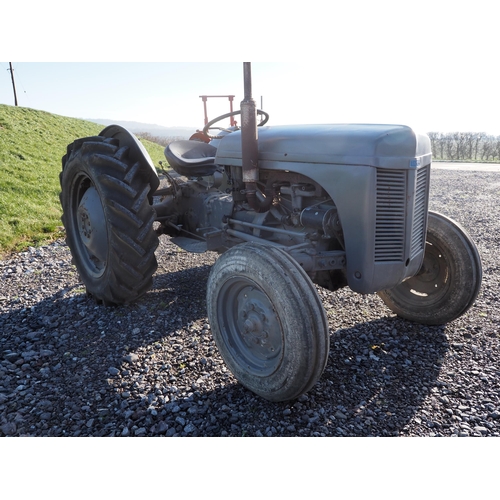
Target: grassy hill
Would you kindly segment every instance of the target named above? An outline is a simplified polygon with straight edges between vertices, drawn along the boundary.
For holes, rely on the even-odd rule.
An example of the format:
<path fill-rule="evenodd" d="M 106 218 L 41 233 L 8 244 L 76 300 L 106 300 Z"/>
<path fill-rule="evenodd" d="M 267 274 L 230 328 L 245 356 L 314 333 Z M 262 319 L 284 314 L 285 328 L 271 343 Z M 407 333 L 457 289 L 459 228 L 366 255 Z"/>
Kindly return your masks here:
<path fill-rule="evenodd" d="M 96 135 L 104 128 L 100 125 L 77 119 L 69 118 L 27 108 L 0 105 L 0 254 L 22 250 L 61 236 L 61 210 L 59 202 L 61 159 L 66 151 L 66 146 L 77 138 Z M 165 160 L 162 146 L 146 141 L 142 141 L 156 166 L 160 160 Z"/>

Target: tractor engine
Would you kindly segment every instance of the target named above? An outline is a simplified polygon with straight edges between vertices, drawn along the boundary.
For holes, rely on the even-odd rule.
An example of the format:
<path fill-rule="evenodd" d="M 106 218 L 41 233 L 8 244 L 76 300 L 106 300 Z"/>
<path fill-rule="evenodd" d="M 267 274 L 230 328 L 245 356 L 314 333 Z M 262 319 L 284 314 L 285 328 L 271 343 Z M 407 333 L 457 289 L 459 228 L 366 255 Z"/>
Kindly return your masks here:
<path fill-rule="evenodd" d="M 162 191 L 163 200 L 155 206 L 161 226 L 158 232 L 170 235 L 175 244 L 188 251 L 194 252 L 215 251 L 221 253 L 243 241 L 254 242 L 265 241 L 268 245 L 284 248 L 297 260 L 313 281 L 330 290 L 335 290 L 347 284 L 343 270 L 345 266 L 345 256 L 341 224 L 336 207 L 324 189 L 317 183 L 300 174 L 282 172 L 278 175 L 270 171 L 261 171 L 258 196 L 260 202 L 270 204 L 266 212 L 258 213 L 248 205 L 241 180 L 241 170 L 236 167 L 226 167 L 218 170 L 210 176 L 187 180 L 170 176 L 170 187 Z"/>

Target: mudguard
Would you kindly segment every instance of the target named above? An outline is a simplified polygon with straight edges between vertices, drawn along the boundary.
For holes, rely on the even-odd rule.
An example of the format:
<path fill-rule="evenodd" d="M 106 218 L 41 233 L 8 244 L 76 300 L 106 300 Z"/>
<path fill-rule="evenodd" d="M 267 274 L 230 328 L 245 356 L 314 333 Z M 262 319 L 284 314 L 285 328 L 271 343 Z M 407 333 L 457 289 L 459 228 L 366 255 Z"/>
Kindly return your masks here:
<path fill-rule="evenodd" d="M 142 169 L 149 170 L 150 172 L 150 183 L 154 192 L 157 189 L 160 183 L 156 169 L 148 153 L 136 136 L 126 129 L 118 125 L 110 125 L 101 131 L 99 135 L 105 137 L 118 139 L 120 146 L 128 146 L 130 150 L 130 156 L 135 162 L 139 162 Z"/>

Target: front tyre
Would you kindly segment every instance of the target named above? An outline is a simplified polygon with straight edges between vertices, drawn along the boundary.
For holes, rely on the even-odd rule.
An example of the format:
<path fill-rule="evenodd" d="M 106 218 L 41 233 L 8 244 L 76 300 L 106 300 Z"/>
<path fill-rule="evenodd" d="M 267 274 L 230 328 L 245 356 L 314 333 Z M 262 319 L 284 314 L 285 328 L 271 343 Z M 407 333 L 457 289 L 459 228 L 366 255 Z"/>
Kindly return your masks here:
<path fill-rule="evenodd" d="M 68 146 L 68 152 L 62 159 L 63 167 L 60 177 L 61 188 L 60 199 L 63 211 L 62 220 L 66 230 L 66 240 L 81 278 L 90 294 L 98 301 L 108 305 L 128 303 L 143 295 L 152 286 L 152 277 L 158 266 L 154 253 L 158 245 L 158 238 L 153 228 L 155 212 L 149 201 L 152 189 L 151 172 L 129 158 L 129 147 L 121 147 L 116 139 L 98 136 L 78 140 Z"/>
<path fill-rule="evenodd" d="M 465 313 L 473 304 L 479 292 L 482 278 L 482 269 L 480 257 L 477 248 L 465 229 L 451 219 L 434 212 L 429 212 L 425 254 L 422 266 L 418 274 L 395 287 L 378 293 L 386 305 L 400 317 L 423 324 L 438 325 L 453 321 Z"/>
<path fill-rule="evenodd" d="M 239 382 L 253 392 L 266 399 L 275 402 L 295 399 L 313 387 L 325 368 L 329 351 L 329 337 L 327 319 L 320 299 L 312 282 L 297 262 L 281 249 L 254 243 L 243 243 L 225 252 L 215 263 L 208 278 L 207 297 L 207 311 L 214 339 L 227 366 Z"/>

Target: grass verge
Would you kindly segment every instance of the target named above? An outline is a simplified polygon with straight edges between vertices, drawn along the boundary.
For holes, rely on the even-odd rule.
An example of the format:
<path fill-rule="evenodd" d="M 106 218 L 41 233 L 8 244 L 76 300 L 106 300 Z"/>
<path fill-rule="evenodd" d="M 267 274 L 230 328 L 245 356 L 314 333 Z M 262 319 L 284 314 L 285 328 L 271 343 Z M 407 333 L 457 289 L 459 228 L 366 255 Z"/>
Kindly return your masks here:
<path fill-rule="evenodd" d="M 103 126 L 82 120 L 60 116 L 37 110 L 0 104 L 0 255 L 23 250 L 30 246 L 36 246 L 63 236 L 61 218 L 59 174 L 61 169 L 61 158 L 65 154 L 67 145 L 77 138 L 98 135 Z M 165 160 L 162 146 L 143 140 L 141 140 L 156 166 L 160 160 Z"/>

